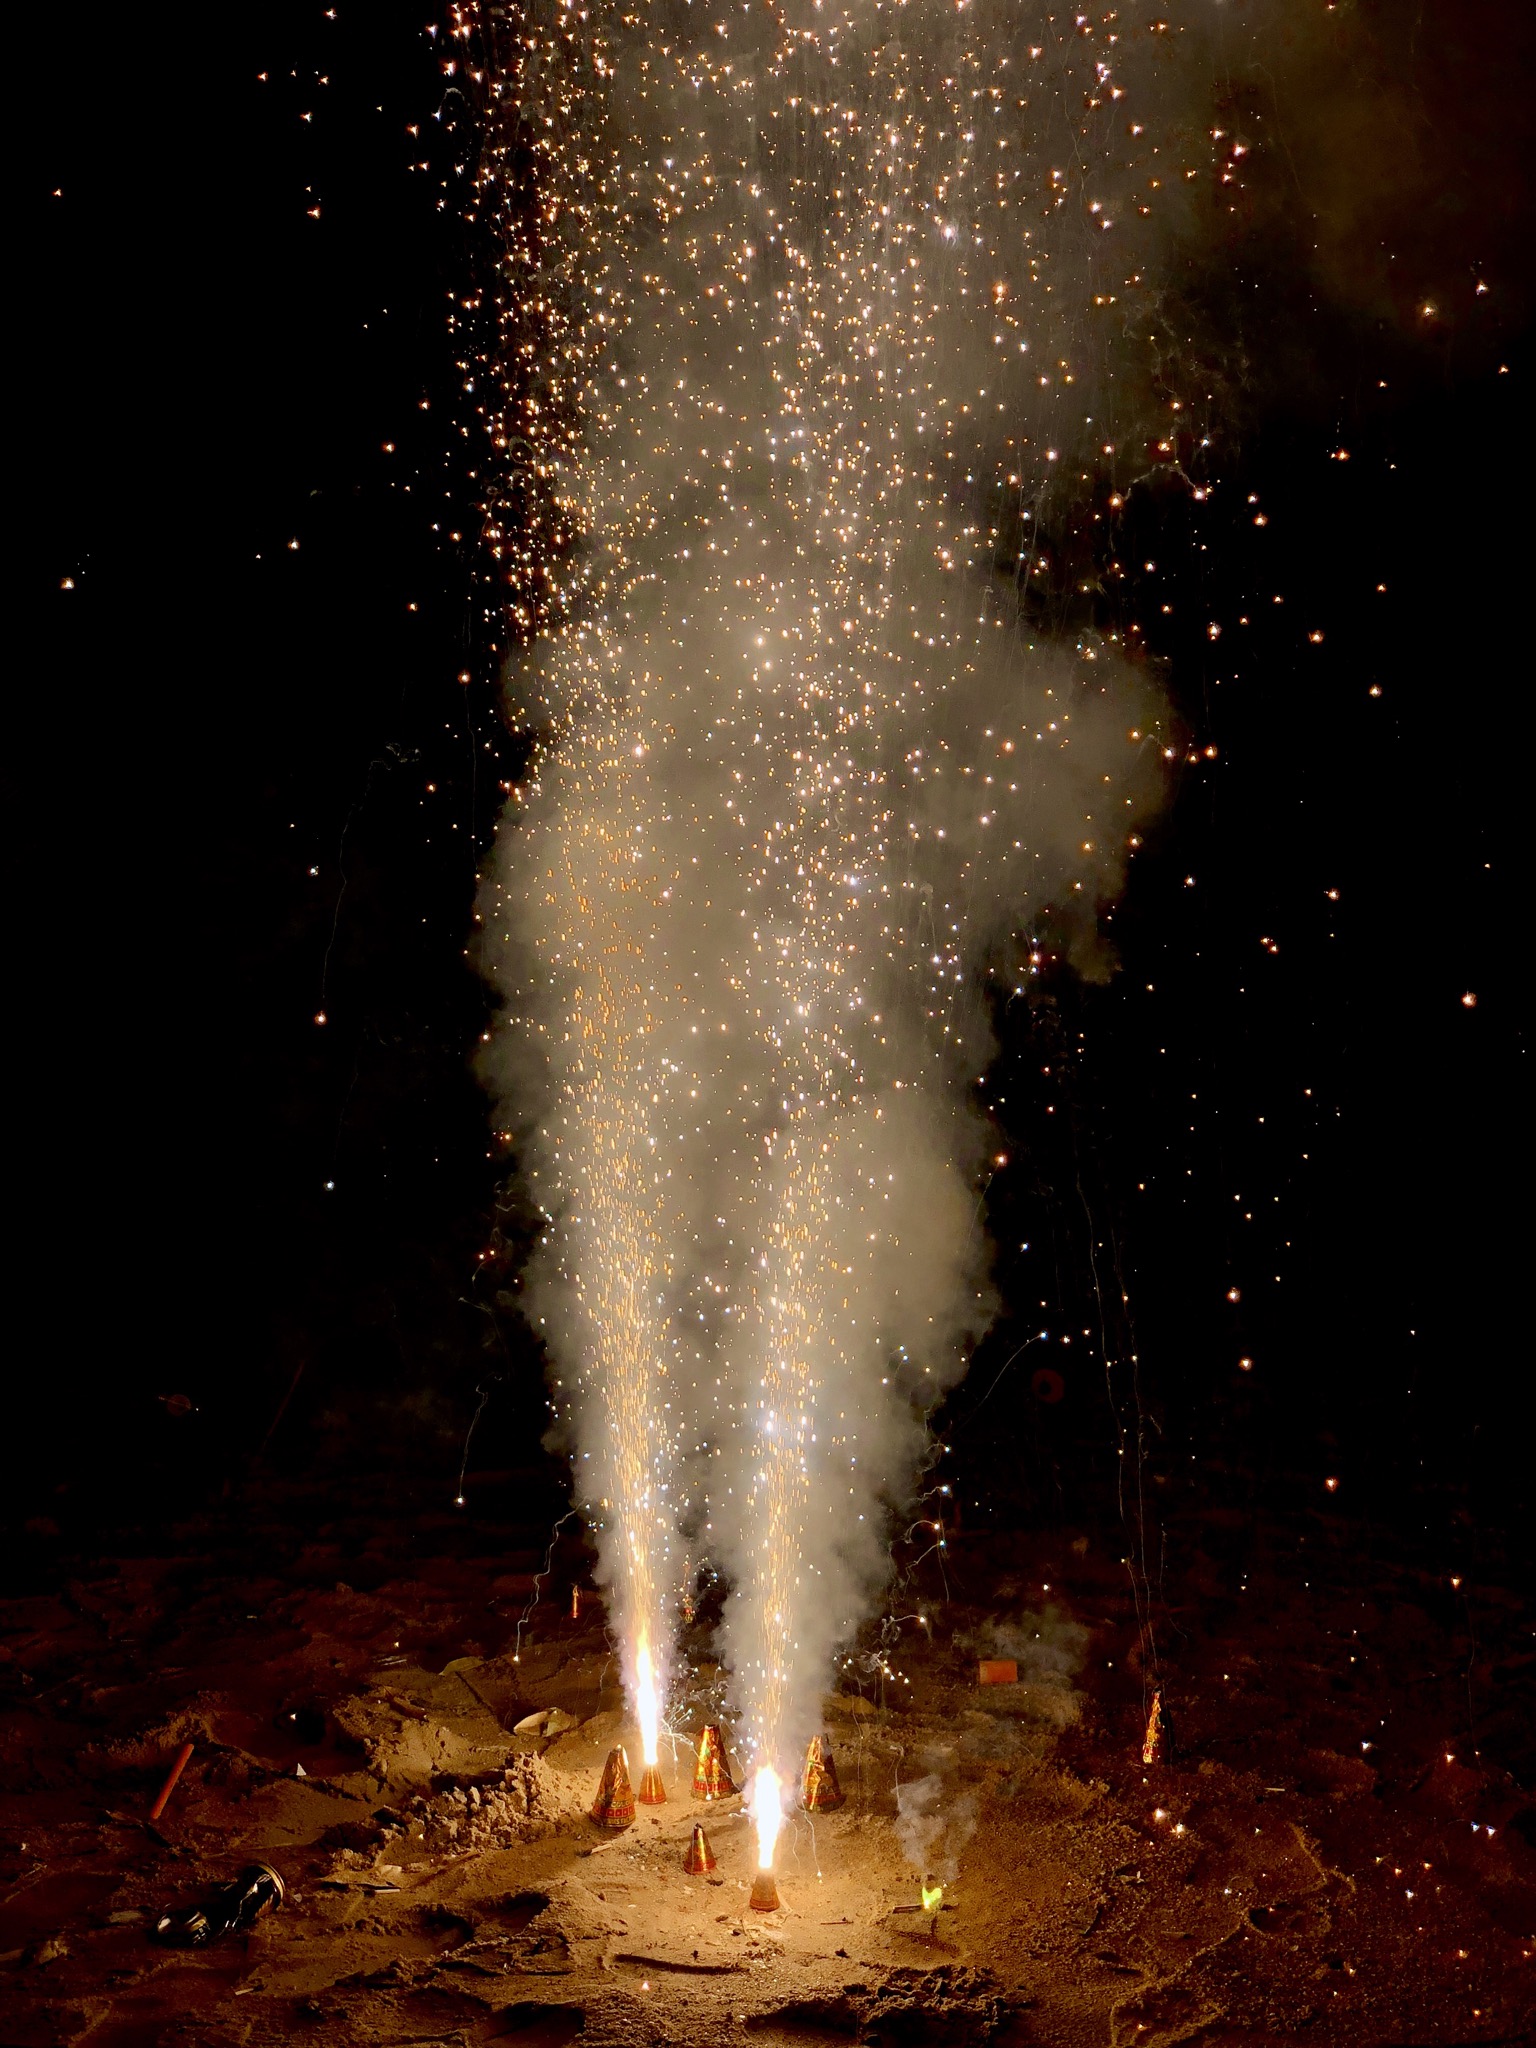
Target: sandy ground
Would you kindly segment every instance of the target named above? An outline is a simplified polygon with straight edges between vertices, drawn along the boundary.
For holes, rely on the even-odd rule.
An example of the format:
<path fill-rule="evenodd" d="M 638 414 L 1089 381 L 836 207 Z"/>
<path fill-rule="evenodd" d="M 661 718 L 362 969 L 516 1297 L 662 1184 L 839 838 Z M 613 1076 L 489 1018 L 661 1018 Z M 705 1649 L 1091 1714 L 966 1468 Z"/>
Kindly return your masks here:
<path fill-rule="evenodd" d="M 1178 1750 L 1166 1767 L 1143 1769 L 1137 1622 L 1118 1545 L 1081 1534 L 952 1540 L 947 1568 L 855 1647 L 824 1710 L 847 1804 L 787 1823 L 779 1857 L 780 1911 L 750 1911 L 751 1843 L 738 1798 L 704 1811 L 688 1797 L 692 1736 L 724 1697 L 703 1627 L 690 1631 L 662 1763 L 671 1798 L 616 1837 L 586 1817 L 609 1746 L 634 1741 L 595 1598 L 573 1619 L 568 1569 L 535 1584 L 527 1534 L 359 1519 L 292 1542 L 212 1526 L 182 1531 L 162 1556 L 120 1558 L 0 1608 L 0 1679 L 8 1694 L 0 1798 L 0 2035 L 7 2048 L 265 2048 L 265 2044 L 692 2043 L 1050 2043 L 1065 2048 L 1229 2048 L 1294 2039 L 1347 2048 L 1529 2041 L 1536 2026 L 1536 1810 L 1520 1788 L 1533 1723 L 1531 1625 L 1508 1594 L 1369 1559 L 1342 1528 L 1270 1534 L 1210 1514 L 1182 1534 L 1182 1581 L 1157 1618 Z M 282 1871 L 290 1896 L 247 1934 L 195 1953 L 156 1947 L 148 1923 L 258 1857 Z M 187 1737 L 197 1750 L 159 1825 L 144 1819 L 169 1758 Z M 915 1857 L 952 1876 L 936 1919 L 918 1913 Z M 704 1818 L 719 1865 L 707 1879 L 682 1869 L 691 1823 Z M 1014 1656 L 1018 1684 L 979 1686 L 977 1661 Z M 557 1708 L 553 1729 L 517 1737 L 515 1722 Z"/>

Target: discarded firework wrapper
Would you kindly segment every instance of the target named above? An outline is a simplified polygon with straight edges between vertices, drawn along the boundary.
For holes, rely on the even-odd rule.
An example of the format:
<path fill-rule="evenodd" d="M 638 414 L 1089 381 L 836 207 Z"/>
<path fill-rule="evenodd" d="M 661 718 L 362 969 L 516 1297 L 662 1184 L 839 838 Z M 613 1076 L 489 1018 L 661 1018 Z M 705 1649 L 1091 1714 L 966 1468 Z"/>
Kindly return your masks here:
<path fill-rule="evenodd" d="M 635 1800 L 630 1778 L 626 1752 L 622 1746 L 615 1746 L 606 1760 L 598 1793 L 591 1811 L 591 1818 L 600 1825 L 616 1829 L 626 1828 L 633 1824 L 635 1817 Z"/>
<path fill-rule="evenodd" d="M 280 1874 L 270 1864 L 254 1863 L 245 1867 L 236 1878 L 216 1888 L 202 1906 L 169 1911 L 159 1916 L 152 1930 L 152 1937 L 163 1944 L 203 1947 L 227 1934 L 248 1929 L 265 1909 L 281 1907 L 286 1890 Z"/>
<path fill-rule="evenodd" d="M 806 1754 L 802 1786 L 802 1804 L 807 1811 L 828 1811 L 840 1807 L 844 1801 L 829 1741 L 824 1735 L 812 1738 Z"/>
<path fill-rule="evenodd" d="M 684 1860 L 684 1870 L 689 1874 L 704 1875 L 715 1871 L 717 1861 L 703 1824 L 697 1821 L 692 1824 L 691 1838 Z"/>
<path fill-rule="evenodd" d="M 750 1895 L 750 1906 L 752 1910 L 765 1911 L 779 1910 L 780 1904 L 774 1874 L 769 1870 L 759 1870 L 755 1876 Z"/>
<path fill-rule="evenodd" d="M 1147 1766 L 1160 1765 L 1169 1761 L 1171 1746 L 1171 1734 L 1162 1688 L 1154 1690 L 1142 1747 L 1142 1763 Z"/>
<path fill-rule="evenodd" d="M 730 1777 L 726 1765 L 721 1732 L 718 1725 L 711 1724 L 704 1727 L 699 1740 L 692 1789 L 693 1797 L 709 1801 L 719 1800 L 733 1795 L 737 1789 Z"/>
<path fill-rule="evenodd" d="M 644 1769 L 637 1796 L 640 1803 L 655 1805 L 667 1802 L 667 1796 L 658 1766 L 649 1763 Z"/>

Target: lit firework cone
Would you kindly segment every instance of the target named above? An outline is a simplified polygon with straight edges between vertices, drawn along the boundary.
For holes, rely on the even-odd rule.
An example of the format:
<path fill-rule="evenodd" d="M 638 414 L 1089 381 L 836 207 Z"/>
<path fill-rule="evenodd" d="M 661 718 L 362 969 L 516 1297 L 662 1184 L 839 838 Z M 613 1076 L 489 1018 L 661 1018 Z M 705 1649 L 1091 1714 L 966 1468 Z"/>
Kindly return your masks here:
<path fill-rule="evenodd" d="M 749 1901 L 751 1909 L 762 1911 L 779 1910 L 780 1902 L 773 1871 L 760 1869 L 754 1879 Z"/>
<path fill-rule="evenodd" d="M 844 1800 L 829 1742 L 823 1735 L 811 1739 L 806 1755 L 802 1787 L 802 1804 L 807 1811 L 829 1811 L 842 1806 Z"/>
<path fill-rule="evenodd" d="M 689 1874 L 704 1875 L 713 1872 L 716 1867 L 716 1858 L 702 1823 L 696 1822 L 692 1825 L 690 1844 L 684 1858 L 684 1870 Z"/>
<path fill-rule="evenodd" d="M 621 1745 L 611 1750 L 605 1765 L 599 1790 L 591 1812 L 591 1818 L 600 1825 L 616 1829 L 626 1828 L 635 1821 L 635 1802 L 629 1772 L 626 1752 Z"/>
<path fill-rule="evenodd" d="M 655 1805 L 666 1802 L 667 1796 L 658 1767 L 654 1764 L 647 1764 L 643 1772 L 637 1796 L 640 1803 Z"/>
<path fill-rule="evenodd" d="M 720 1728 L 716 1725 L 706 1725 L 699 1739 L 692 1789 L 693 1798 L 714 1801 L 731 1796 L 737 1790 L 730 1778 L 726 1766 Z"/>
<path fill-rule="evenodd" d="M 1162 1689 L 1154 1690 L 1142 1748 L 1142 1761 L 1145 1766 L 1161 1765 L 1169 1761 L 1170 1733 Z"/>

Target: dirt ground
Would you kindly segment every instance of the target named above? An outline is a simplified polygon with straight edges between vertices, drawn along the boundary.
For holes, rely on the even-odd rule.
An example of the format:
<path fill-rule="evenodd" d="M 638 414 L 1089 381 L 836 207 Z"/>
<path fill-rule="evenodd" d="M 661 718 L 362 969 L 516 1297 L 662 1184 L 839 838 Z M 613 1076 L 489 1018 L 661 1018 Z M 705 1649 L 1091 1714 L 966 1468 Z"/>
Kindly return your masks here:
<path fill-rule="evenodd" d="M 1536 1811 L 1526 1793 L 1533 1713 L 1531 1620 L 1510 1594 L 1376 1556 L 1340 1524 L 1255 1533 L 1250 1519 L 1208 1512 L 1177 1533 L 1178 1582 L 1155 1616 L 1177 1750 L 1162 1768 L 1140 1763 L 1147 1671 L 1120 1540 L 1077 1532 L 950 1540 L 944 1578 L 925 1576 L 851 1652 L 824 1710 L 847 1804 L 787 1823 L 778 1860 L 781 1910 L 750 1911 L 751 1844 L 739 1797 L 705 1810 L 689 1798 L 692 1737 L 725 1697 L 702 1621 L 687 1633 L 662 1762 L 670 1799 L 615 1837 L 586 1816 L 609 1747 L 633 1740 L 596 1597 L 571 1614 L 575 1559 L 536 1579 L 547 1538 L 461 1519 L 355 1514 L 298 1535 L 251 1510 L 178 1530 L 156 1556 L 121 1555 L 0 1605 L 0 1683 L 7 1697 L 0 1790 L 0 2043 L 21 2048 L 254 2048 L 309 2040 L 336 2048 L 514 2044 L 1042 2043 L 1057 2048 L 1236 2048 L 1295 2039 L 1342 2048 L 1530 2041 L 1536 2024 Z M 289 1887 L 283 1908 L 202 1952 L 156 1947 L 148 1925 L 254 1859 L 270 1860 Z M 186 1738 L 197 1746 L 159 1824 L 145 1819 L 169 1760 Z M 703 1817 L 719 1864 L 708 1878 L 685 1875 L 682 1854 Z M 919 1912 L 916 1857 L 951 1877 L 936 1917 Z M 985 1656 L 1014 1659 L 1018 1683 L 978 1685 Z"/>

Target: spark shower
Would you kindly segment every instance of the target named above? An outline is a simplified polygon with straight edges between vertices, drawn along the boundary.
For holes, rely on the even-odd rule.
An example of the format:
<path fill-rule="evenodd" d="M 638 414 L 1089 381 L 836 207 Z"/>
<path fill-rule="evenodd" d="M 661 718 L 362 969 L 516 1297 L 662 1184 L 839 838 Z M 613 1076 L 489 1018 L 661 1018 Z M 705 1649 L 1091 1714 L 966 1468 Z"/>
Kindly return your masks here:
<path fill-rule="evenodd" d="M 887 1571 L 887 1507 L 912 1486 L 932 1405 L 959 1376 L 991 1313 L 979 1188 L 999 1163 L 976 1099 L 993 1003 L 1024 987 L 1047 942 L 1092 976 L 1110 968 L 1099 924 L 1162 788 L 1168 724 L 1154 679 L 1084 601 L 1042 611 L 1053 534 L 1089 531 L 1148 463 L 1198 462 L 1200 395 L 1176 390 L 1148 344 L 1160 261 L 1188 224 L 1190 164 L 1221 205 L 1240 181 L 1243 140 L 1178 117 L 1186 78 L 1211 72 L 1150 9 L 1074 17 L 996 0 L 708 5 L 662 0 L 624 12 L 538 4 L 518 17 L 465 8 L 450 45 L 488 99 L 476 204 L 503 228 L 483 417 L 509 482 L 486 519 L 524 634 L 508 679 L 511 717 L 540 736 L 530 781 L 513 792 L 479 910 L 505 1008 L 486 1066 L 548 1225 L 527 1281 L 636 1708 L 653 1744 L 686 1584 L 706 1557 L 729 1583 L 723 1640 L 744 1747 L 768 1782 L 792 1782 L 833 1663 Z"/>

